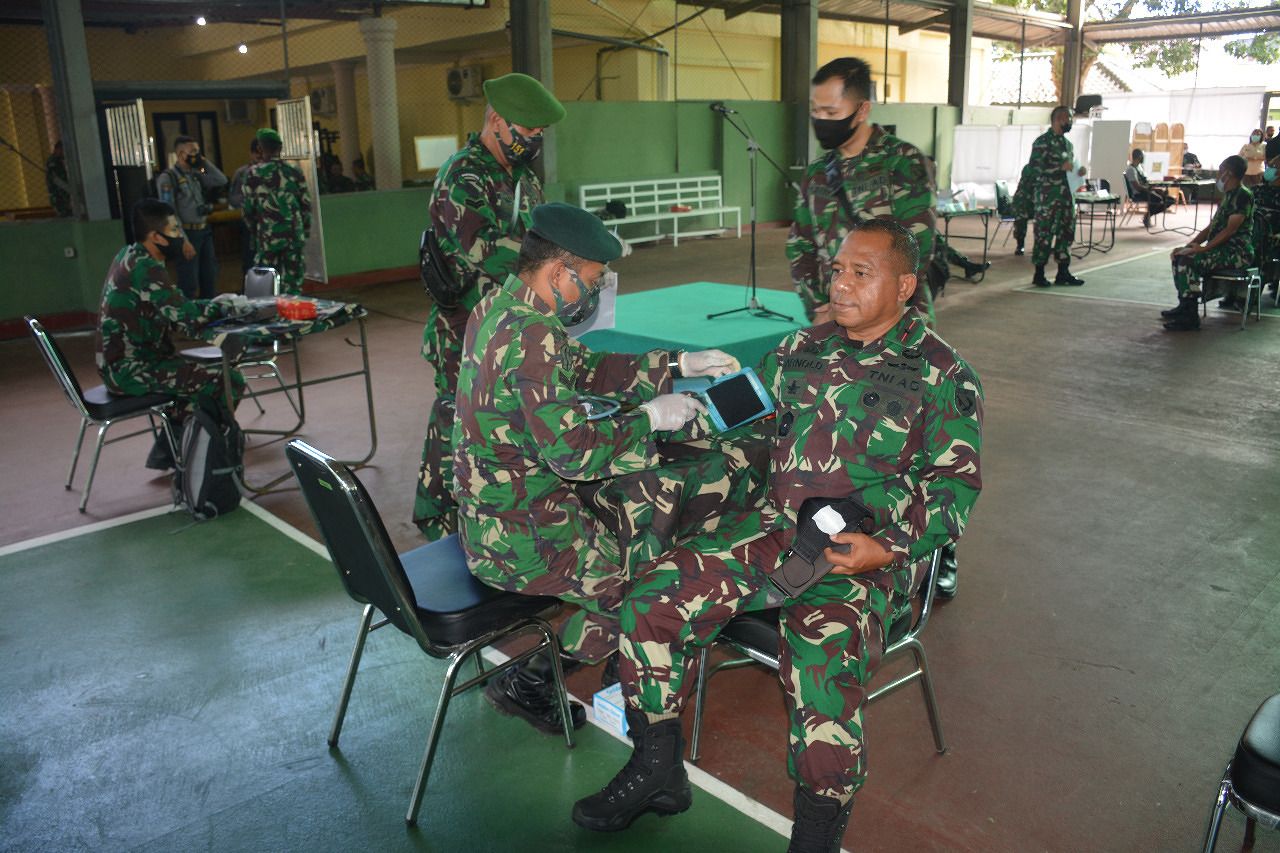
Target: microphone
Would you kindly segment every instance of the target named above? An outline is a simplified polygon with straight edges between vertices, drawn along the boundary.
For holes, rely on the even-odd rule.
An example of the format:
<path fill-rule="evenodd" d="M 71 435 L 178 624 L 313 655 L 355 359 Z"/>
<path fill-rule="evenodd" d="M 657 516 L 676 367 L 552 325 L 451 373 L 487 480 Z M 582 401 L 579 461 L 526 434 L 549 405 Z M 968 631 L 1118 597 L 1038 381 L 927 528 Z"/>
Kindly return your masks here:
<path fill-rule="evenodd" d="M 738 111 L 728 107 L 721 101 L 710 103 L 709 107 L 712 111 L 724 114 L 737 114 Z"/>

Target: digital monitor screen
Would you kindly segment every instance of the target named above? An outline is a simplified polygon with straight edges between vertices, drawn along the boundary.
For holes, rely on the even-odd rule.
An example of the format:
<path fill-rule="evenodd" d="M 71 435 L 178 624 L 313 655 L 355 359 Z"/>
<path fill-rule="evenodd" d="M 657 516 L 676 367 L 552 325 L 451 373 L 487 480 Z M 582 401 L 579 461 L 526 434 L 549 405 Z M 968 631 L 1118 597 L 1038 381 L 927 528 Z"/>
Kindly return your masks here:
<path fill-rule="evenodd" d="M 716 408 L 726 426 L 731 427 L 741 424 L 762 415 L 768 410 L 768 406 L 758 395 L 750 379 L 745 375 L 738 375 L 710 386 L 704 393 Z"/>

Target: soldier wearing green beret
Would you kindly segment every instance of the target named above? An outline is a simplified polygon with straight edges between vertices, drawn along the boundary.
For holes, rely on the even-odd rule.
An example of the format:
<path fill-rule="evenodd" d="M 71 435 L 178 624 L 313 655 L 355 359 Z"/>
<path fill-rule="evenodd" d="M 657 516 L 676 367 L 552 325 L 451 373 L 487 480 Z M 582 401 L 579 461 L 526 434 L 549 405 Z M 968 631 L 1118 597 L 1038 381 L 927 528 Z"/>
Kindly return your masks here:
<path fill-rule="evenodd" d="M 305 275 L 304 247 L 311 227 L 311 200 L 303 172 L 280 159 L 283 145 L 281 136 L 274 129 L 262 128 L 256 134 L 263 161 L 251 168 L 245 180 L 242 215 L 253 237 L 254 265 L 274 267 L 280 276 L 282 290 L 291 294 L 301 293 Z"/>
<path fill-rule="evenodd" d="M 677 376 L 719 376 L 737 369 L 736 359 L 718 350 L 678 353 L 657 350 L 637 355 L 594 352 L 568 336 L 565 328 L 591 315 L 608 262 L 620 256 L 621 244 L 593 214 L 566 204 L 549 204 L 534 208 L 513 269 L 501 286 L 482 297 L 469 318 L 462 350 L 453 438 L 459 533 L 471 572 L 488 585 L 525 594 L 555 596 L 581 607 L 561 628 L 561 645 L 573 660 L 595 664 L 617 651 L 617 611 L 634 568 L 659 556 L 675 538 L 712 527 L 728 505 L 744 502 L 752 480 L 742 457 L 662 443 L 703 439 L 702 404 L 692 397 L 670 392 Z M 550 660 L 543 657 L 512 669 L 490 682 L 485 695 L 499 710 L 520 716 L 541 730 L 555 734 L 561 726 L 550 676 Z M 586 720 L 580 705 L 573 704 L 575 726 Z M 610 401 L 618 403 L 618 412 L 608 415 Z"/>
<path fill-rule="evenodd" d="M 470 135 L 465 146 L 441 166 L 427 213 L 446 266 L 464 293 L 456 308 L 443 308 L 433 302 L 424 332 L 422 354 L 434 369 L 436 397 L 429 417 L 412 519 L 429 539 L 439 538 L 456 528 L 456 506 L 451 494 L 453 413 L 462 338 L 470 311 L 486 293 L 500 286 L 512 272 L 532 209 L 544 201 L 543 188 L 531 165 L 541 151 L 544 130 L 564 118 L 565 108 L 541 83 L 527 75 L 514 73 L 484 82 L 487 103 L 482 131 Z"/>

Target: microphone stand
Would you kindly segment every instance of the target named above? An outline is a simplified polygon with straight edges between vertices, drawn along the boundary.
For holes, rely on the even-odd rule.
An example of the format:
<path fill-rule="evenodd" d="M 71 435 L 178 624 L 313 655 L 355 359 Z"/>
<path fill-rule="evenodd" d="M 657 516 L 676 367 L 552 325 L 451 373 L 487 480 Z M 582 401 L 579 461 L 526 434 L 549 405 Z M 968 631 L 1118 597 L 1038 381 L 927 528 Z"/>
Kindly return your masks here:
<path fill-rule="evenodd" d="M 756 317 L 793 321 L 793 317 L 769 309 L 758 299 L 757 290 L 757 153 L 762 154 L 769 163 L 794 187 L 789 178 L 779 165 L 762 150 L 748 129 L 744 130 L 731 118 L 730 111 L 722 107 L 718 109 L 713 105 L 712 109 L 716 112 L 746 140 L 749 160 L 750 190 L 750 231 L 749 300 L 746 306 L 706 315 L 709 320 L 742 312 L 746 312 Z"/>

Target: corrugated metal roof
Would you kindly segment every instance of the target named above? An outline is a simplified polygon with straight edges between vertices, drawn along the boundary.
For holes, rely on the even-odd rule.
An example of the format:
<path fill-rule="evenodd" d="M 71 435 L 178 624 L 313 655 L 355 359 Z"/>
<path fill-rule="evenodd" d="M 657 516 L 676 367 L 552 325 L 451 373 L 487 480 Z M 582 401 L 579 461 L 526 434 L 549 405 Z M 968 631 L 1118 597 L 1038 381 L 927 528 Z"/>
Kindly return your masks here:
<path fill-rule="evenodd" d="M 1247 9 L 1186 15 L 1085 23 L 1083 29 L 1086 40 L 1095 44 L 1229 36 L 1268 32 L 1280 32 L 1280 9 L 1274 6 L 1263 9 Z"/>

